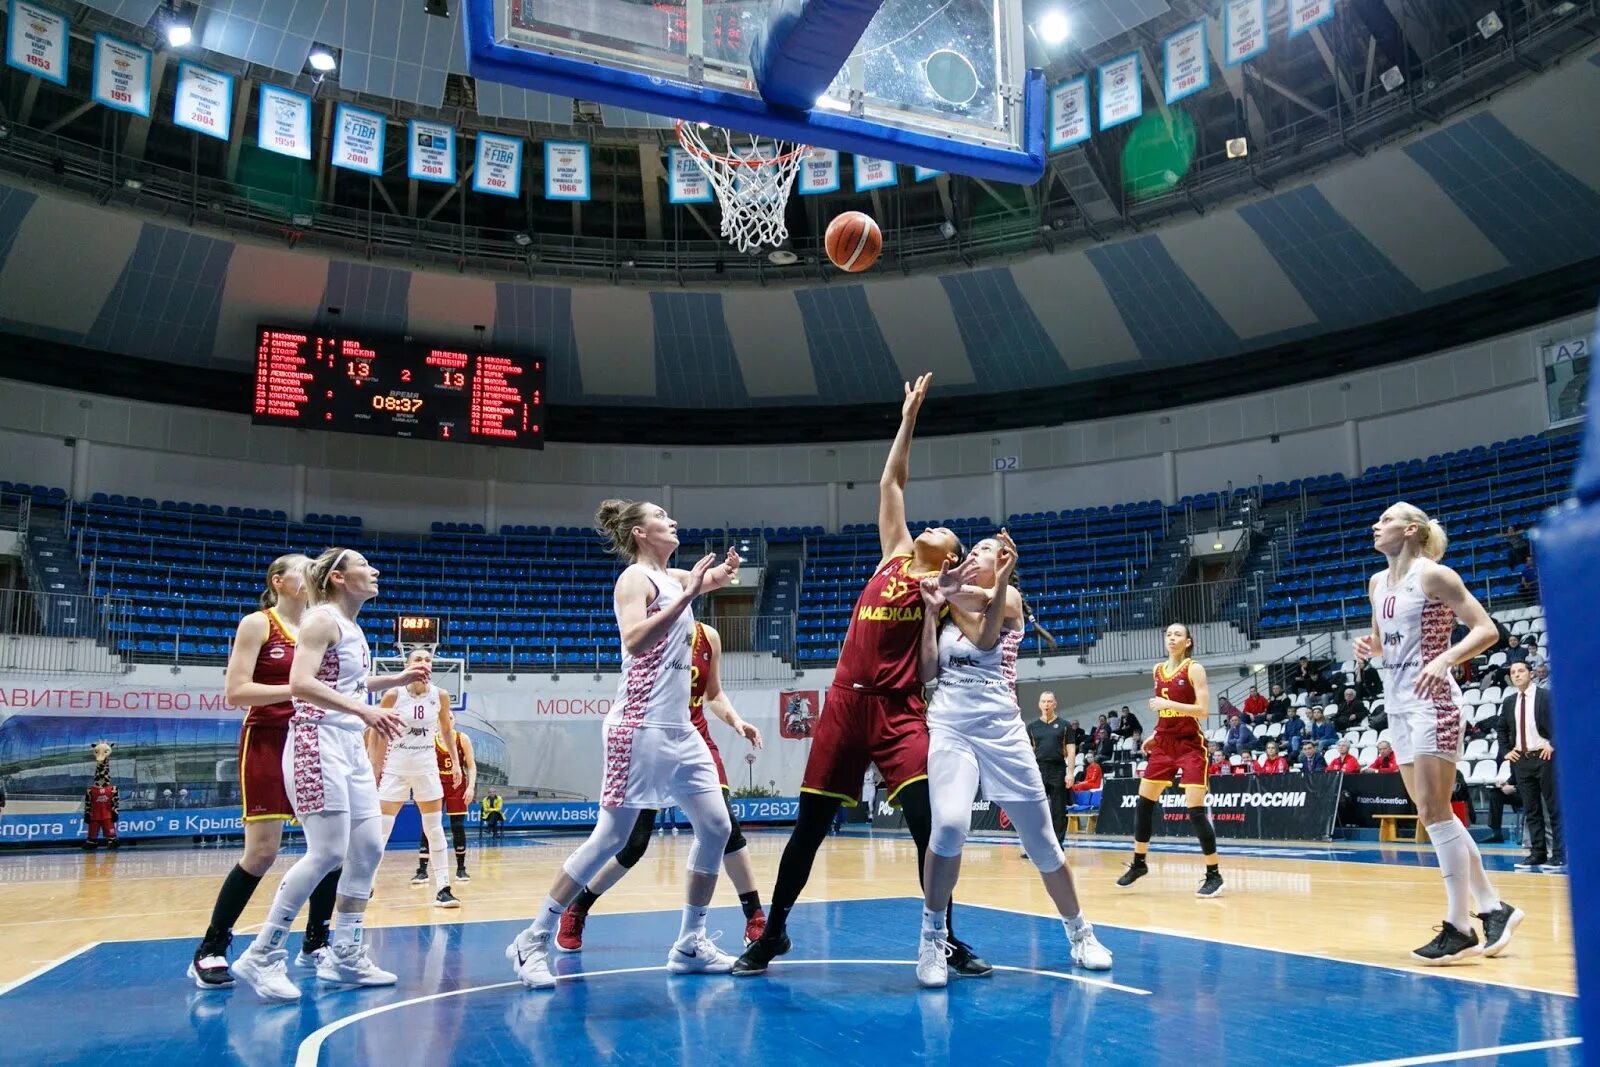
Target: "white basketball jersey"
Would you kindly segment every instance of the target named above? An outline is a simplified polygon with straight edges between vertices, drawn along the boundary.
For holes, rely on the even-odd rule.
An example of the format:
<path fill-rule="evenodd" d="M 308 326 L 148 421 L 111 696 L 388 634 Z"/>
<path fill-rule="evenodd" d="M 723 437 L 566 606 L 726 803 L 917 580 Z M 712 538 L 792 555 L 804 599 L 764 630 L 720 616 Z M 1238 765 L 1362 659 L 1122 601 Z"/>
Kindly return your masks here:
<path fill-rule="evenodd" d="M 1015 688 L 1017 655 L 1023 636 L 1021 629 L 1003 629 L 993 647 L 986 651 L 971 643 L 954 623 L 946 622 L 940 630 L 938 683 L 929 702 L 927 712 L 929 718 L 948 719 L 1020 714 Z"/>
<path fill-rule="evenodd" d="M 421 695 L 413 694 L 407 686 L 399 690 L 394 708 L 407 730 L 399 739 L 391 741 L 391 748 L 431 753 L 434 746 L 434 733 L 438 730 L 443 692 L 438 686 L 429 685 Z"/>
<path fill-rule="evenodd" d="M 1456 620 L 1452 609 L 1441 601 L 1429 599 L 1423 590 L 1421 575 L 1427 561 L 1418 559 L 1397 586 L 1389 586 L 1387 572 L 1382 573 L 1373 584 L 1372 601 L 1385 671 L 1384 686 L 1388 705 L 1425 703 L 1441 709 L 1457 707 L 1461 696 L 1459 687 L 1452 678 L 1447 692 L 1442 691 L 1430 699 L 1416 697 L 1413 689 L 1422 668 L 1448 648 Z"/>
<path fill-rule="evenodd" d="M 316 614 L 321 613 L 334 620 L 340 635 L 326 650 L 316 672 L 316 677 L 340 693 L 365 702 L 367 693 L 365 679 L 370 673 L 372 658 L 365 634 L 355 622 L 349 619 L 331 605 L 318 605 L 302 616 L 301 629 L 302 635 Z M 297 698 L 293 698 L 294 714 L 292 721 L 297 723 L 310 722 L 360 732 L 365 725 L 359 717 L 342 711 L 321 708 Z"/>
<path fill-rule="evenodd" d="M 646 652 L 635 656 L 622 649 L 622 672 L 617 696 L 605 720 L 614 725 L 690 727 L 691 641 L 694 624 L 692 609 L 685 609 L 658 643 Z M 673 606 L 684 594 L 682 586 L 666 574 L 651 574 L 650 578 L 657 592 L 646 612 L 652 616 Z"/>

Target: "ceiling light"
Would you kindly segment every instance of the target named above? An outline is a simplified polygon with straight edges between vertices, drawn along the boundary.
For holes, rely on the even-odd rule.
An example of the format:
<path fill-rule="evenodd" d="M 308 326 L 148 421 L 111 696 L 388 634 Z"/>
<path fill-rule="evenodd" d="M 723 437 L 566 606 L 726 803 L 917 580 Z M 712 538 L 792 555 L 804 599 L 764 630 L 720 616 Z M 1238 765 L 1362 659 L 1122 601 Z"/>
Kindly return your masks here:
<path fill-rule="evenodd" d="M 516 245 L 523 247 L 528 247 L 532 242 L 531 236 L 525 232 L 518 232 L 513 235 L 513 240 Z"/>
<path fill-rule="evenodd" d="M 1398 66 L 1393 66 L 1381 74 L 1380 81 L 1386 91 L 1393 92 L 1400 88 L 1405 82 L 1405 78 Z"/>
<path fill-rule="evenodd" d="M 1248 154 L 1248 142 L 1246 138 L 1241 137 L 1228 139 L 1226 143 L 1226 155 L 1228 159 L 1245 158 Z"/>
<path fill-rule="evenodd" d="M 1214 551 L 1222 551 L 1224 547 L 1223 543 L 1219 539 L 1219 541 L 1214 542 L 1212 547 Z"/>
<path fill-rule="evenodd" d="M 791 265 L 797 262 L 799 257 L 793 251 L 779 248 L 774 250 L 768 254 L 768 261 L 774 265 L 783 266 Z"/>
<path fill-rule="evenodd" d="M 292 224 L 299 227 L 308 227 L 312 225 L 314 221 L 314 217 L 308 213 L 296 213 L 291 216 Z"/>
<path fill-rule="evenodd" d="M 131 177 L 124 179 L 124 184 L 126 188 L 133 191 L 137 191 L 142 189 L 144 184 L 142 180 L 138 178 Z"/>
<path fill-rule="evenodd" d="M 192 27 L 186 22 L 174 21 L 167 27 L 166 34 L 169 45 L 175 48 L 181 48 L 190 44 L 192 40 Z"/>
<path fill-rule="evenodd" d="M 1066 14 L 1058 10 L 1045 13 L 1038 23 L 1038 32 L 1045 44 L 1052 46 L 1060 45 L 1067 39 L 1070 33 L 1070 24 Z"/>
<path fill-rule="evenodd" d="M 1491 11 L 1475 23 L 1483 39 L 1490 39 L 1504 28 L 1504 23 L 1495 11 Z"/>
<path fill-rule="evenodd" d="M 947 219 L 942 221 L 939 226 L 939 230 L 942 236 L 947 240 L 953 238 L 956 234 L 956 228 L 951 221 Z"/>
<path fill-rule="evenodd" d="M 337 68 L 337 61 L 331 49 L 321 45 L 315 45 L 308 55 L 308 62 L 312 69 L 321 73 L 331 72 Z"/>

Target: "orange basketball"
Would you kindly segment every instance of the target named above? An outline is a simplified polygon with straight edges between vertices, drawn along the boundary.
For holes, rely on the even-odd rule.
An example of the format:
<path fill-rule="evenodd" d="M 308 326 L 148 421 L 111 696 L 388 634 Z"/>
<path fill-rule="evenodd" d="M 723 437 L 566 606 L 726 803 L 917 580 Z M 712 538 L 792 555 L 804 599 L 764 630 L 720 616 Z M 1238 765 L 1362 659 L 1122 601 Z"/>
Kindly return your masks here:
<path fill-rule="evenodd" d="M 848 272 L 866 271 L 877 261 L 882 248 L 882 235 L 879 226 L 870 216 L 858 211 L 849 211 L 835 217 L 828 225 L 825 236 L 826 253 L 834 265 Z"/>

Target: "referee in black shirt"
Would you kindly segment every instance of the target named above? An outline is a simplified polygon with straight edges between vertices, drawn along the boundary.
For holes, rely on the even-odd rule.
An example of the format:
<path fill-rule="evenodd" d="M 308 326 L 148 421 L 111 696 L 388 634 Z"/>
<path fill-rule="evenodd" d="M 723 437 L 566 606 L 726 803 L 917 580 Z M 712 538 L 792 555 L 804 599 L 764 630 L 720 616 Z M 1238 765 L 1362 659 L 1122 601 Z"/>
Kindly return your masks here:
<path fill-rule="evenodd" d="M 1053 828 L 1058 841 L 1063 839 L 1065 828 L 1066 800 L 1068 792 L 1067 767 L 1075 757 L 1074 732 L 1056 717 L 1057 701 L 1053 692 L 1045 691 L 1040 694 L 1038 702 L 1041 718 L 1027 725 L 1027 731 L 1046 791 Z"/>

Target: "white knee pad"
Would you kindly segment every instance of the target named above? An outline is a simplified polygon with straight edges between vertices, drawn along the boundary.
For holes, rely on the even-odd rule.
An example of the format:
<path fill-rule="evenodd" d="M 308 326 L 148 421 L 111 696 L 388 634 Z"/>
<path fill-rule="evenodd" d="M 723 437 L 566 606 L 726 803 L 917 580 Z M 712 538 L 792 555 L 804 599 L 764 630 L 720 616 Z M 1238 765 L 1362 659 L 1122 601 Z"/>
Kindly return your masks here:
<path fill-rule="evenodd" d="M 563 865 L 563 871 L 578 884 L 586 886 L 597 876 L 606 863 L 618 853 L 627 842 L 638 814 L 638 809 L 601 807 L 596 826 L 590 837 L 571 854 Z"/>
<path fill-rule="evenodd" d="M 384 850 L 385 842 L 382 835 L 382 817 L 370 817 L 353 824 L 350 831 L 348 848 L 343 860 L 343 871 L 339 879 L 338 891 L 340 895 L 358 899 L 370 899 L 373 881 Z"/>
<path fill-rule="evenodd" d="M 691 872 L 714 875 L 720 873 L 723 853 L 731 833 L 731 822 L 720 794 L 705 793 L 693 798 L 686 804 L 680 802 L 690 820 L 694 835 L 694 842 L 690 849 L 687 866 Z"/>
<path fill-rule="evenodd" d="M 434 811 L 422 814 L 423 828 L 430 852 L 443 852 L 447 846 L 442 811 Z"/>

